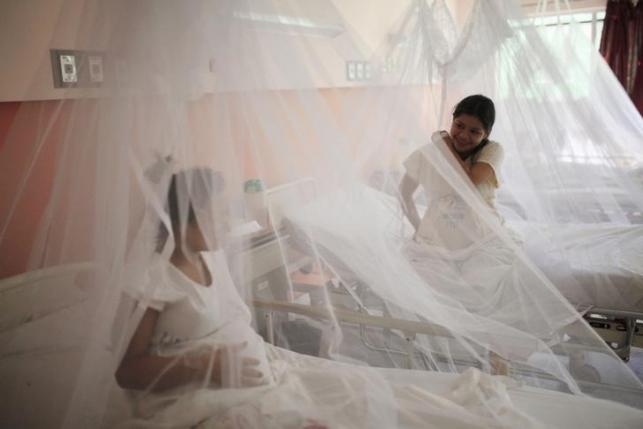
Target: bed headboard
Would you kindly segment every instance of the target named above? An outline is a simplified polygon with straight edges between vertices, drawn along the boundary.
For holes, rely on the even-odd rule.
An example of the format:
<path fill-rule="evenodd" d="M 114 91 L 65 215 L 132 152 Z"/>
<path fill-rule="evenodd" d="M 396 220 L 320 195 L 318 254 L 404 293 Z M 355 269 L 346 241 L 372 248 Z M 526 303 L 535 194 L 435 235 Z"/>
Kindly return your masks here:
<path fill-rule="evenodd" d="M 86 323 L 90 318 L 89 310 L 80 305 L 90 294 L 91 280 L 94 263 L 73 263 L 36 270 L 0 280 L 0 377 L 5 391 L 10 393 L 0 404 L 0 416 L 4 427 L 59 427 L 63 425 L 65 414 L 84 356 L 84 349 L 80 345 L 83 335 L 91 332 Z M 61 344 L 60 338 L 67 340 Z"/>
<path fill-rule="evenodd" d="M 66 307 L 83 299 L 85 293 L 76 282 L 77 276 L 82 273 L 92 271 L 93 263 L 72 263 L 35 270 L 0 280 L 0 331 L 6 331 L 16 327 L 22 323 L 54 312 L 58 309 Z"/>

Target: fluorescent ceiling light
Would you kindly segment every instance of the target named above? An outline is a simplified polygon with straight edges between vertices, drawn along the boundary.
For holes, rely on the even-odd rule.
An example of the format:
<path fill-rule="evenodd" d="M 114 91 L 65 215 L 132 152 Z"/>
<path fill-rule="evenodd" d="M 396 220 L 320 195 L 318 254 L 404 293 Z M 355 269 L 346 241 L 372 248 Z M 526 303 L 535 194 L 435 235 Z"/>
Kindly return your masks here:
<path fill-rule="evenodd" d="M 264 25 L 266 29 L 283 32 L 290 32 L 308 34 L 329 37 L 335 37 L 346 31 L 341 25 L 333 24 L 326 24 L 315 22 L 307 18 L 298 16 L 292 16 L 277 14 L 266 14 L 250 12 L 237 12 L 233 13 L 235 18 Z"/>

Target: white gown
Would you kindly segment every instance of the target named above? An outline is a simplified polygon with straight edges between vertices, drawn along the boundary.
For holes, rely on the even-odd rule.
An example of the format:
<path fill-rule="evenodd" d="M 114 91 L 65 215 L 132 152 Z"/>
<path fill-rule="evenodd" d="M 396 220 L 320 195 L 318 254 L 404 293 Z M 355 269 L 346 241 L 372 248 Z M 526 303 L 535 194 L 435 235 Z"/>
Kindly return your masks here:
<path fill-rule="evenodd" d="M 535 280 L 535 271 L 516 259 L 516 252 L 499 239 L 440 174 L 429 160 L 432 155 L 429 145 L 442 144 L 440 134 L 435 133 L 432 142 L 412 153 L 404 162 L 406 173 L 420 184 L 429 203 L 413 241 L 405 244 L 405 254 L 416 270 L 432 287 L 455 299 L 470 311 L 513 325 L 522 319 L 537 321 L 540 313 L 528 314 L 538 306 L 513 305 L 521 300 L 517 292 L 530 294 L 530 280 L 541 283 L 544 277 Z M 634 311 L 643 309 L 643 271 L 640 267 L 643 229 L 635 225 L 541 225 L 515 221 L 508 227 L 495 207 L 496 191 L 501 182 L 490 179 L 475 186 L 477 191 L 512 241 L 522 248 L 532 262 L 552 281 L 552 285 L 575 305 L 588 305 Z M 491 166 L 498 177 L 504 156 L 502 146 L 491 140 L 474 158 L 465 162 L 482 162 Z M 559 307 L 558 299 L 552 299 L 549 303 L 540 301 L 539 306 L 553 305 Z M 559 325 L 544 325 L 542 332 Z M 556 310 L 550 312 L 555 318 Z"/>
<path fill-rule="evenodd" d="M 200 346 L 212 348 L 213 346 L 246 343 L 242 351 L 243 356 L 256 358 L 261 362 L 260 368 L 265 375 L 270 373 L 262 339 L 251 327 L 251 313 L 239 295 L 230 276 L 229 270 L 220 268 L 228 266 L 223 251 L 203 252 L 202 256 L 211 274 L 212 284 L 208 287 L 196 283 L 171 264 L 162 263 L 151 272 L 151 281 L 160 286 L 155 298 L 149 305 L 160 312 L 152 339 L 151 352 L 161 356 L 172 356 L 196 349 Z M 230 387 L 239 387 L 239 380 L 223 380 L 224 384 Z"/>
<path fill-rule="evenodd" d="M 597 410 L 618 410 L 625 427 L 643 419 L 640 412 L 616 404 L 536 390 L 535 394 L 512 380 L 502 377 L 491 377 L 472 368 L 461 375 L 414 371 L 390 370 L 357 366 L 297 354 L 265 344 L 250 326 L 250 312 L 233 285 L 224 254 L 220 251 L 204 256 L 212 275 L 212 285 L 207 288 L 194 282 L 167 263 L 150 269 L 150 281 L 161 281 L 150 306 L 162 311 L 154 335 L 154 353 L 168 356 L 177 353 L 188 345 L 246 341 L 251 345 L 245 352 L 260 359 L 271 380 L 264 386 L 248 388 L 178 388 L 168 392 L 131 395 L 138 406 L 138 415 L 122 420 L 118 427 L 137 428 L 171 427 L 176 428 L 304 428 L 314 422 L 329 428 L 468 428 L 521 427 L 526 428 L 567 427 L 575 418 L 575 413 L 559 412 L 544 416 L 543 422 L 529 410 L 542 410 L 546 401 L 564 402 L 573 409 L 589 405 Z M 539 402 L 534 406 L 531 395 Z M 514 395 L 521 405 L 514 404 Z"/>
<path fill-rule="evenodd" d="M 438 246 L 449 250 L 463 252 L 474 244 L 482 245 L 485 238 L 490 235 L 490 231 L 455 191 L 451 185 L 440 175 L 429 160 L 430 152 L 427 146 L 441 144 L 441 137 L 439 133 L 435 133 L 430 143 L 412 153 L 404 162 L 406 174 L 420 184 L 429 204 L 423 216 L 416 235 L 417 240 L 425 244 Z M 494 214 L 501 218 L 495 209 L 496 190 L 499 185 L 500 169 L 504 156 L 504 152 L 501 145 L 494 141 L 490 141 L 479 153 L 475 155 L 475 159 L 468 158 L 465 162 L 471 163 L 476 162 L 486 163 L 493 168 L 496 178 L 491 178 L 477 185 L 477 189 Z"/>
<path fill-rule="evenodd" d="M 419 183 L 429 202 L 414 239 L 405 244 L 403 251 L 407 258 L 426 283 L 434 290 L 448 297 L 473 313 L 538 335 L 543 338 L 571 321 L 560 318 L 556 314 L 570 314 L 557 294 L 545 293 L 538 297 L 540 305 L 525 305 L 525 293 L 531 281 L 541 282 L 537 275 L 517 259 L 516 251 L 503 242 L 440 174 L 430 161 L 430 145 L 440 144 L 441 135 L 436 133 L 432 142 L 412 153 L 404 163 L 406 174 Z M 491 140 L 474 158 L 465 162 L 484 162 L 491 166 L 499 178 L 500 166 L 504 156 L 502 146 Z M 497 179 L 491 178 L 475 187 L 501 225 L 504 221 L 495 209 L 495 194 L 498 183 Z M 505 230 L 514 242 L 519 243 L 519 239 L 511 230 Z"/>

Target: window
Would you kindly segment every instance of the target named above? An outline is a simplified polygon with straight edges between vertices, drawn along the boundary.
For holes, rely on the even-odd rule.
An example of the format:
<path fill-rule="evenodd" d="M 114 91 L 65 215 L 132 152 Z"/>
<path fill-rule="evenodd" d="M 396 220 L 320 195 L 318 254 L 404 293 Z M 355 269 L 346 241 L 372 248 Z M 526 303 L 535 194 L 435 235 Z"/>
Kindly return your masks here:
<path fill-rule="evenodd" d="M 589 96 L 590 82 L 595 71 L 596 63 L 600 59 L 597 55 L 605 15 L 604 11 L 568 13 L 560 15 L 528 18 L 523 21 L 510 23 L 515 32 L 513 37 L 506 42 L 499 52 L 500 57 L 499 86 L 502 95 L 515 95 L 517 89 L 521 96 L 531 99 L 539 99 L 544 94 L 561 99 L 566 95 L 578 100 Z M 538 55 L 539 45 L 543 42 L 547 51 L 554 54 L 553 63 L 546 65 L 547 58 Z M 529 46 L 530 53 L 525 54 L 525 46 Z M 516 82 L 520 82 L 520 88 L 516 88 Z"/>

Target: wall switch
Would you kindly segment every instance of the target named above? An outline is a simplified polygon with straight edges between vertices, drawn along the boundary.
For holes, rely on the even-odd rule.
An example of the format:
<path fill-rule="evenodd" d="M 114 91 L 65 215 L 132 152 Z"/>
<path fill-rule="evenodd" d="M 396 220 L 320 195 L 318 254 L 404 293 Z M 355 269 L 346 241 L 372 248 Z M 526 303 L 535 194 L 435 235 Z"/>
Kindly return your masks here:
<path fill-rule="evenodd" d="M 103 66 L 103 57 L 100 55 L 90 55 L 87 57 L 88 61 L 88 66 L 90 81 L 95 84 L 98 83 L 102 83 L 104 79 Z"/>

